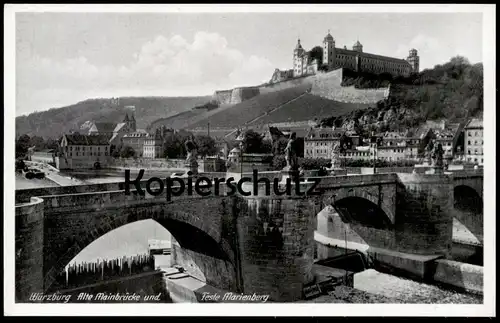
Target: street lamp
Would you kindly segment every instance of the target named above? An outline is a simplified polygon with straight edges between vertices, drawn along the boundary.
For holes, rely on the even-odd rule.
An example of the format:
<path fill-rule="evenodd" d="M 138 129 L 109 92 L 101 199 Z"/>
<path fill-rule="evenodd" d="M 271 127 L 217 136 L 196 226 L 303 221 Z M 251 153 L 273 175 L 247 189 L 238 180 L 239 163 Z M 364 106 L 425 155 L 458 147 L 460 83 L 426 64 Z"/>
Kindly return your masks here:
<path fill-rule="evenodd" d="M 243 142 L 240 142 L 239 144 L 240 152 L 240 156 L 239 160 L 240 164 L 240 178 L 242 175 L 242 167 L 243 159 L 242 161 L 243 157 Z"/>
<path fill-rule="evenodd" d="M 377 138 L 374 134 L 374 132 L 372 132 L 371 141 L 371 145 L 373 149 L 373 172 L 375 175 L 376 171 L 376 162 L 377 148 Z"/>

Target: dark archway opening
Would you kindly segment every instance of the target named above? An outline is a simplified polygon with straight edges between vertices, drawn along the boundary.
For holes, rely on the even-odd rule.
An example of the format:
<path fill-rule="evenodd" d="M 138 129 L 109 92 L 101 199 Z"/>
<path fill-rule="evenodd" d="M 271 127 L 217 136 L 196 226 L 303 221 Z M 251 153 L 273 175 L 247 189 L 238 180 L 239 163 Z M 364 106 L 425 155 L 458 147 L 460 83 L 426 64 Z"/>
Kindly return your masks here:
<path fill-rule="evenodd" d="M 372 267 L 372 261 L 366 255 L 364 251 L 367 247 L 384 248 L 390 248 L 390 244 L 392 240 L 392 224 L 390 219 L 386 213 L 377 205 L 370 201 L 360 197 L 346 197 L 333 202 L 331 206 L 333 212 L 329 212 L 324 210 L 318 214 L 318 225 L 317 230 L 319 234 L 330 239 L 330 246 L 326 247 L 319 245 L 318 258 L 317 263 L 325 266 L 343 269 L 353 272 L 358 272 L 366 269 Z"/>
<path fill-rule="evenodd" d="M 454 260 L 479 265 L 483 265 L 483 236 L 484 232 L 483 211 L 483 200 L 476 190 L 468 186 L 461 185 L 454 188 L 454 209 L 453 233 L 452 256 Z"/>
<path fill-rule="evenodd" d="M 132 251 L 121 247 L 114 255 L 109 252 L 98 253 L 99 249 L 107 251 L 107 248 L 112 248 L 110 240 L 119 240 L 126 246 L 132 235 L 143 234 L 134 225 L 142 221 L 135 221 L 119 227 L 104 234 L 68 260 L 67 264 L 74 263 L 68 277 L 65 266 L 59 269 L 59 273 L 50 286 L 46 286 L 47 292 L 68 292 L 73 293 L 74 290 L 84 290 L 85 292 L 113 290 L 123 293 L 127 292 L 152 290 L 151 282 L 155 279 L 155 283 L 161 283 L 161 272 L 158 277 L 153 273 L 158 271 L 155 262 L 157 256 L 149 254 L 146 246 L 140 253 L 135 247 Z M 167 230 L 181 248 L 202 255 L 229 262 L 229 258 L 217 241 L 201 230 L 189 224 L 173 220 L 163 219 L 155 222 Z M 201 271 L 203 276 L 207 268 L 203 262 L 204 258 L 191 258 L 194 267 Z M 82 259 L 73 261 L 85 252 L 87 254 Z M 146 279 L 142 276 L 152 274 L 154 277 Z M 123 232 L 126 227 L 130 228 L 128 235 Z M 90 258 L 88 248 L 95 249 L 90 252 L 94 256 Z M 148 241 L 150 237 L 144 235 L 144 241 Z M 121 231 L 118 236 L 112 236 L 119 231 Z M 160 287 L 156 286 L 155 292 Z M 137 279 L 138 283 L 132 283 Z M 71 282 L 67 283 L 69 277 Z"/>
<path fill-rule="evenodd" d="M 229 261 L 229 257 L 223 250 L 220 244 L 206 233 L 195 227 L 183 222 L 172 220 L 160 220 L 159 223 L 169 231 L 179 244 L 183 248 L 211 257 L 222 260 Z"/>
<path fill-rule="evenodd" d="M 483 214 L 483 201 L 480 195 L 472 188 L 464 185 L 461 185 L 454 188 L 454 205 L 455 209 L 466 212 L 471 212 L 477 214 Z"/>
<path fill-rule="evenodd" d="M 392 224 L 390 219 L 380 207 L 372 202 L 363 198 L 355 197 L 347 197 L 334 202 L 332 206 L 338 213 L 344 223 L 349 223 L 362 225 L 364 226 L 382 230 L 391 228 Z"/>

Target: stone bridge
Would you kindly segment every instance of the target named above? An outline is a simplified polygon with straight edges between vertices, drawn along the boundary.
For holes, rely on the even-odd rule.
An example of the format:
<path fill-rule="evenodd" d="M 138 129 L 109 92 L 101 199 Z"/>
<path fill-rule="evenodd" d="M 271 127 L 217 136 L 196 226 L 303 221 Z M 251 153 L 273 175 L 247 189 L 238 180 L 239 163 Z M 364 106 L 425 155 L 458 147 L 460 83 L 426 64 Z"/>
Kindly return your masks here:
<path fill-rule="evenodd" d="M 34 189 L 16 190 L 16 299 L 21 302 L 26 301 L 30 293 L 56 290 L 58 286 L 53 286 L 54 279 L 81 250 L 103 235 L 125 224 L 152 218 L 166 228 L 172 235 L 173 261 L 182 266 L 195 277 L 218 289 L 237 292 L 267 294 L 275 301 L 292 301 L 301 299 L 303 286 L 314 279 L 311 272 L 315 250 L 314 232 L 317 226 L 317 215 L 327 206 L 335 207 L 346 223 L 356 227 L 375 248 L 403 253 L 447 257 L 450 251 L 453 216 L 453 199 L 467 199 L 472 191 L 482 198 L 482 170 L 468 173 L 435 175 L 413 174 L 383 174 L 322 177 L 315 190 L 317 195 L 296 196 L 294 189 L 290 195 L 264 194 L 265 184 L 259 184 L 257 194 L 248 196 L 237 194 L 229 196 L 226 184 L 219 184 L 219 196 L 180 195 L 167 202 L 165 195 L 155 196 L 147 193 L 143 196 L 133 189 L 129 195 L 125 194 L 124 183 L 117 183 Z M 312 178 L 301 185 L 303 193 L 312 186 Z M 253 183 L 244 183 L 242 189 L 252 192 Z M 268 178 L 280 177 L 280 173 L 267 173 Z M 483 226 L 471 221 L 478 228 Z"/>

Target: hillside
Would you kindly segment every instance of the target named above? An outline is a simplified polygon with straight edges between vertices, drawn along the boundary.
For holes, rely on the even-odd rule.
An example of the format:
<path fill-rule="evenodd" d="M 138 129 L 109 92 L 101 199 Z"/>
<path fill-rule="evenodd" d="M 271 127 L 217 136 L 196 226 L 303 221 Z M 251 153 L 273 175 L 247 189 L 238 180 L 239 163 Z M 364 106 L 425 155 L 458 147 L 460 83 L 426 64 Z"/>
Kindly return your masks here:
<path fill-rule="evenodd" d="M 320 120 L 327 117 L 345 115 L 355 110 L 366 109 L 371 106 L 367 104 L 363 104 L 340 102 L 327 99 L 307 93 L 295 100 L 285 104 L 263 117 L 252 123 L 252 125 L 260 125 L 272 123 L 278 123 L 293 122 L 313 120 Z"/>
<path fill-rule="evenodd" d="M 480 116 L 483 111 L 483 68 L 482 64 L 471 65 L 464 57 L 454 57 L 448 63 L 436 66 L 406 78 L 401 77 L 391 80 L 391 90 L 387 99 L 381 102 L 371 109 L 355 112 L 345 116 L 325 118 L 321 123 L 326 126 L 337 125 L 349 128 L 368 129 L 376 131 L 389 131 L 400 130 L 410 127 L 416 127 L 428 120 L 437 120 L 445 117 L 449 122 L 463 122 L 466 118 Z M 382 77 L 366 77 L 360 76 L 346 81 L 355 82 L 356 86 L 364 88 L 371 86 L 377 86 L 387 81 Z"/>
<path fill-rule="evenodd" d="M 29 115 L 16 117 L 16 136 L 24 134 L 41 136 L 45 138 L 58 138 L 62 133 L 77 129 L 84 123 L 91 120 L 97 120 L 101 122 L 121 122 L 125 114 L 124 106 L 136 106 L 135 115 L 138 128 L 145 128 L 152 122 L 160 118 L 168 117 L 189 110 L 210 100 L 210 96 L 202 96 L 198 97 L 125 97 L 119 98 L 119 103 L 112 99 L 90 99 L 65 107 L 51 109 L 47 111 L 36 112 Z"/>
<path fill-rule="evenodd" d="M 190 128 L 205 128 L 209 122 L 211 127 L 216 128 L 233 128 L 242 127 L 259 117 L 302 95 L 311 88 L 309 84 L 303 85 L 278 91 L 262 94 L 243 102 L 235 105 L 225 110 L 216 112 L 211 116 L 196 123 L 192 124 Z"/>
<path fill-rule="evenodd" d="M 189 126 L 202 120 L 204 120 L 215 114 L 219 113 L 233 106 L 232 104 L 222 104 L 214 109 L 209 110 L 200 108 L 187 111 L 165 118 L 163 118 L 153 121 L 147 128 L 148 130 L 153 131 L 158 128 L 162 126 L 173 129 L 184 129 L 189 127 Z"/>

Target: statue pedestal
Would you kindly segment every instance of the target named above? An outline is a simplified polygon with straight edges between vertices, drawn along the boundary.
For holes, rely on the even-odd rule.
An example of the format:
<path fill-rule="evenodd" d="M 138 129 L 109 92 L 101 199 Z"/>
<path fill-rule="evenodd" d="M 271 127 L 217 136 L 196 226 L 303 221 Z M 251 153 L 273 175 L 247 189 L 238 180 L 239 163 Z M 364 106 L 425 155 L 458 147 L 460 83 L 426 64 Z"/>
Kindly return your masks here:
<path fill-rule="evenodd" d="M 432 166 L 428 169 L 430 170 L 425 171 L 425 174 L 444 174 L 444 167 L 442 166 Z"/>
<path fill-rule="evenodd" d="M 297 170 L 292 170 L 284 169 L 281 171 L 282 177 L 280 184 L 286 184 L 287 179 L 290 178 L 290 179 L 292 183 L 297 179 L 299 178 L 299 171 Z"/>
<path fill-rule="evenodd" d="M 345 175 L 347 174 L 346 169 L 341 168 L 337 167 L 333 168 L 331 168 L 327 169 L 328 173 L 330 176 L 341 175 Z"/>
<path fill-rule="evenodd" d="M 186 173 L 189 172 L 191 172 L 193 176 L 198 174 L 198 166 L 197 162 L 196 164 L 192 163 L 194 164 L 185 164 L 186 169 L 187 167 Z"/>

